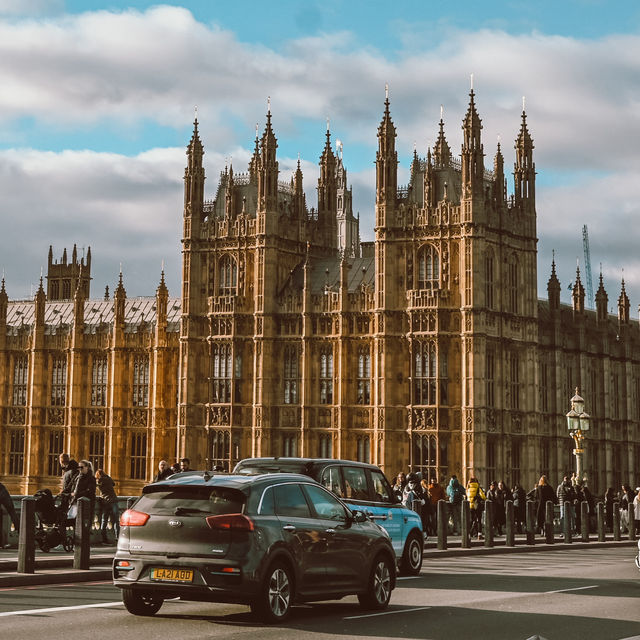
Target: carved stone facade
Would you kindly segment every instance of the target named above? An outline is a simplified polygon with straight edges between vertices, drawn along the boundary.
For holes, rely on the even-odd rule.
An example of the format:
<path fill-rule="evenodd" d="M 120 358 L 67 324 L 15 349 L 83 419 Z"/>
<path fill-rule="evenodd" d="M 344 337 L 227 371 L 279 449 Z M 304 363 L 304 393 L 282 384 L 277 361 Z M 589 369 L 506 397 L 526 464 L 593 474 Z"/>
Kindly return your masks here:
<path fill-rule="evenodd" d="M 9 302 L 3 286 L 0 292 L 0 476 L 13 492 L 27 492 L 56 483 L 56 454 L 63 450 L 94 460 L 116 479 L 120 493 L 134 492 L 152 478 L 160 458 L 190 457 L 194 468 L 230 467 L 245 456 L 296 455 L 359 459 L 379 464 L 389 476 L 408 468 L 445 478 L 455 473 L 464 481 L 473 473 L 485 484 L 494 478 L 531 486 L 543 472 L 554 482 L 573 467 L 572 444 L 564 417 L 577 386 L 592 417 L 585 466 L 594 491 L 638 480 L 635 471 L 640 462 L 640 327 L 629 319 L 629 302 L 622 284 L 617 317 L 607 314 L 607 296 L 601 281 L 594 311 L 586 310 L 579 272 L 574 281 L 572 306 L 560 304 L 560 284 L 552 264 L 547 300 L 538 300 L 534 147 L 524 111 L 515 146 L 513 194 L 507 195 L 503 154 L 498 144 L 491 171 L 485 170 L 480 120 L 471 91 L 460 156 L 452 156 L 441 119 L 436 143 L 423 158 L 414 153 L 408 186 L 397 186 L 396 132 L 387 98 L 379 127 L 376 160 L 375 241 L 361 244 L 342 158 L 333 153 L 329 130 L 320 162 L 317 208 L 307 208 L 299 165 L 290 182 L 281 182 L 270 112 L 246 174 L 225 168 L 213 199 L 205 200 L 203 150 L 196 122 L 187 151 L 183 221 L 182 298 L 169 300 L 163 280 L 154 298 L 126 299 L 121 279 L 113 299 L 87 300 L 80 285 L 73 301 L 46 301 L 42 286 L 32 302 Z M 88 283 L 88 274 L 78 269 L 77 281 Z"/>

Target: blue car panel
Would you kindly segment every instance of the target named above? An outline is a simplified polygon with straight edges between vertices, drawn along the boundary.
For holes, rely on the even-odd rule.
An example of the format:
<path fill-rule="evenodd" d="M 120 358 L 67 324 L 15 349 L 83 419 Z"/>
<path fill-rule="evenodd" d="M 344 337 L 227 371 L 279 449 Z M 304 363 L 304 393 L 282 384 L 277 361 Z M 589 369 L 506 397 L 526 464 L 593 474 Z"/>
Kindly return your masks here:
<path fill-rule="evenodd" d="M 402 566 L 407 564 L 409 537 L 419 541 L 421 549 L 423 536 L 422 523 L 419 514 L 399 503 L 388 481 L 380 469 L 374 465 L 352 461 L 325 459 L 321 460 L 301 458 L 259 458 L 243 460 L 236 465 L 233 473 L 245 473 L 270 471 L 303 473 L 313 478 L 340 498 L 353 510 L 363 511 L 388 532 L 395 552 L 398 565 Z"/>

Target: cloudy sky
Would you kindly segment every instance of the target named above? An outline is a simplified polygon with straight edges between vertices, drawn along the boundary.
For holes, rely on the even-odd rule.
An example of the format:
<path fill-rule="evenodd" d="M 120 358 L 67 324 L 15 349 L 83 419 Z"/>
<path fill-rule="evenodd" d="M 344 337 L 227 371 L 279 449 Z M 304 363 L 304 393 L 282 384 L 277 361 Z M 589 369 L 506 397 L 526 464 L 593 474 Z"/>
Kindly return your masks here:
<path fill-rule="evenodd" d="M 595 289 L 601 264 L 611 306 L 615 306 L 623 274 L 635 318 L 640 298 L 640 5 L 634 0 L 611 3 L 595 0 L 481 2 L 464 0 L 453 3 L 407 0 L 393 4 L 376 0 L 240 2 L 209 0 L 160 5 L 144 1 L 0 0 L 0 258 L 10 298 L 30 297 L 52 243 L 55 258 L 74 245 L 93 248 L 93 296 L 116 284 L 121 263 L 128 295 L 153 295 L 163 260 L 171 295 L 179 292 L 183 169 L 196 104 L 206 153 L 207 197 L 214 197 L 218 173 L 228 161 L 243 171 L 252 148 L 256 122 L 263 128 L 267 99 L 270 95 L 282 178 L 288 178 L 299 152 L 302 158 L 309 205 L 315 205 L 316 163 L 323 147 L 327 116 L 334 136 L 342 141 L 364 240 L 373 239 L 373 164 L 385 83 L 389 82 L 392 113 L 396 125 L 403 183 L 415 143 L 421 156 L 434 141 L 442 103 L 449 145 L 458 153 L 471 72 L 481 118 L 487 167 L 491 165 L 497 138 L 501 138 L 507 166 L 512 166 L 523 95 L 534 140 L 538 175 L 539 295 L 544 297 L 553 248 L 566 301 L 578 258 L 583 269 L 582 226 L 588 224 Z"/>

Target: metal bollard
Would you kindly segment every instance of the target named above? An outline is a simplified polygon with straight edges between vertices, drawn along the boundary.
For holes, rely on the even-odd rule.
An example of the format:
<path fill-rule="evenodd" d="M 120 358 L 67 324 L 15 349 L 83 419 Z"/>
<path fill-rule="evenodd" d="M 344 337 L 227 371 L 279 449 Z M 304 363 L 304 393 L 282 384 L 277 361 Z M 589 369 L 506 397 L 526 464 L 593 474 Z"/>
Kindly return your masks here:
<path fill-rule="evenodd" d="M 506 525 L 505 528 L 505 546 L 515 546 L 515 530 L 514 509 L 514 505 L 512 500 L 507 500 L 505 508 Z"/>
<path fill-rule="evenodd" d="M 31 574 L 35 573 L 35 500 L 32 496 L 21 499 L 21 513 L 19 537 L 18 554 L 17 572 Z"/>
<path fill-rule="evenodd" d="M 636 540 L 635 528 L 634 511 L 634 507 L 631 502 L 628 506 L 628 540 Z"/>
<path fill-rule="evenodd" d="M 447 531 L 449 515 L 448 510 L 448 503 L 441 499 L 437 504 L 437 535 L 438 539 L 437 546 L 438 550 L 447 550 Z"/>
<path fill-rule="evenodd" d="M 613 537 L 614 541 L 621 541 L 620 518 L 619 503 L 614 501 L 613 506 Z"/>
<path fill-rule="evenodd" d="M 605 528 L 605 517 L 604 502 L 598 502 L 596 506 L 597 521 L 597 525 L 598 541 L 603 543 L 606 539 Z"/>
<path fill-rule="evenodd" d="M 535 532 L 537 524 L 536 519 L 536 503 L 532 501 L 528 501 L 526 504 L 526 541 L 527 545 L 535 545 Z"/>
<path fill-rule="evenodd" d="M 484 547 L 493 547 L 494 545 L 493 525 L 494 519 L 494 502 L 491 500 L 486 500 L 485 505 L 485 518 Z"/>
<path fill-rule="evenodd" d="M 563 524 L 564 542 L 568 544 L 572 543 L 572 539 L 571 522 L 568 514 L 573 504 L 569 501 L 564 501 L 564 508 L 563 513 L 564 515 L 563 520 Z"/>
<path fill-rule="evenodd" d="M 465 499 L 461 504 L 461 548 L 470 548 L 470 505 L 469 501 Z"/>
<path fill-rule="evenodd" d="M 545 506 L 545 519 L 544 528 L 545 540 L 546 544 L 554 544 L 555 540 L 554 529 L 554 504 L 552 500 L 547 500 Z"/>
<path fill-rule="evenodd" d="M 90 551 L 91 521 L 92 513 L 90 500 L 85 497 L 78 499 L 78 508 L 75 522 L 74 541 L 74 551 L 73 568 L 85 570 L 90 569 Z"/>
<path fill-rule="evenodd" d="M 581 542 L 589 542 L 589 507 L 588 502 L 582 501 L 580 505 L 581 511 Z"/>

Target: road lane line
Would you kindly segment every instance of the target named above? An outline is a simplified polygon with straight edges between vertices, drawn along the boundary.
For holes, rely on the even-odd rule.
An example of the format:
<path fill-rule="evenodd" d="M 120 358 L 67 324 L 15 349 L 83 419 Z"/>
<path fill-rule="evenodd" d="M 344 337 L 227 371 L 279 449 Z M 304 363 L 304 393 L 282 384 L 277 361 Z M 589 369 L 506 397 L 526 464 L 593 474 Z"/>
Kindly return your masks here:
<path fill-rule="evenodd" d="M 63 611 L 79 610 L 93 608 L 102 608 L 115 606 L 122 607 L 123 605 L 121 601 L 113 601 L 113 602 L 68 606 L 63 607 L 45 608 L 25 610 L 20 610 L 5 612 L 0 612 L 0 617 L 5 617 L 23 615 L 30 615 L 48 613 L 53 613 Z"/>
<path fill-rule="evenodd" d="M 582 590 L 596 588 L 600 585 L 590 585 L 592 586 L 587 586 L 571 588 L 542 592 L 545 594 L 550 594 L 561 593 L 565 592 Z"/>
<path fill-rule="evenodd" d="M 366 614 L 354 616 L 345 617 L 344 620 L 352 620 L 371 617 L 381 616 L 394 614 L 401 613 L 405 613 L 423 610 L 431 609 L 431 606 L 427 606 L 423 607 L 417 607 L 398 610 L 389 611 L 371 614 Z"/>
<path fill-rule="evenodd" d="M 422 577 L 423 576 L 417 575 L 419 576 L 411 576 L 399 577 L 398 576 L 397 581 L 405 580 L 418 579 Z"/>

